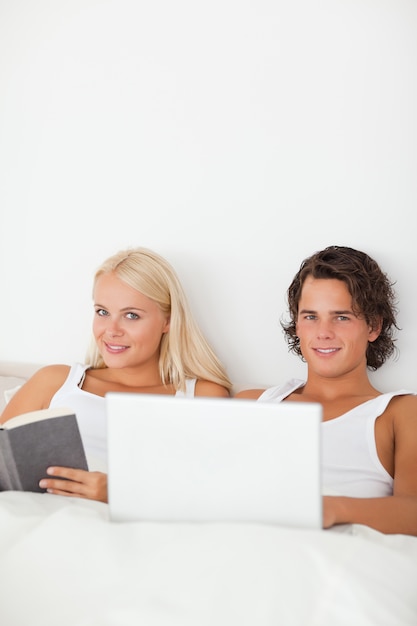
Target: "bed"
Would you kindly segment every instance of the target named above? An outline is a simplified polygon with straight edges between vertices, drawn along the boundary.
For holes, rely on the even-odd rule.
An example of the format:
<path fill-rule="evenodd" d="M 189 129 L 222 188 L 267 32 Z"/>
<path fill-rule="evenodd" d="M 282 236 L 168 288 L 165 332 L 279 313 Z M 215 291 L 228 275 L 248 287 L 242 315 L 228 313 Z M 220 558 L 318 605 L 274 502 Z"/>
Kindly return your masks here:
<path fill-rule="evenodd" d="M 325 531 L 313 531 L 258 524 L 187 524 L 117 523 L 109 521 L 107 504 L 43 493 L 0 492 L 0 623 L 4 626 L 199 626 L 371 626 L 417 626 L 417 538 L 403 535 L 384 535 L 363 525 L 341 526 Z M 10 383 L 13 388 L 34 370 L 31 365 L 6 367 L 4 363 L 0 368 L 2 394 Z"/>

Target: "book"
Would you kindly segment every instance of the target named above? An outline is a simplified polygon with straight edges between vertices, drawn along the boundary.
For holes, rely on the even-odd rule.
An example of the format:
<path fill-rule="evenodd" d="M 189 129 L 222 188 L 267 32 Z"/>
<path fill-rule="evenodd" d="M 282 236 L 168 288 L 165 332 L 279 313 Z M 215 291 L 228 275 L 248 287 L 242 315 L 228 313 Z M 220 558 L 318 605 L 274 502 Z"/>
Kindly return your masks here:
<path fill-rule="evenodd" d="M 46 492 L 46 490 L 39 487 L 39 481 L 47 476 L 46 469 L 51 466 L 60 466 L 88 470 L 88 465 L 76 417 L 71 409 L 57 407 L 39 410 L 19 415 L 0 425 L 0 491 L 16 490 L 21 491 Z"/>

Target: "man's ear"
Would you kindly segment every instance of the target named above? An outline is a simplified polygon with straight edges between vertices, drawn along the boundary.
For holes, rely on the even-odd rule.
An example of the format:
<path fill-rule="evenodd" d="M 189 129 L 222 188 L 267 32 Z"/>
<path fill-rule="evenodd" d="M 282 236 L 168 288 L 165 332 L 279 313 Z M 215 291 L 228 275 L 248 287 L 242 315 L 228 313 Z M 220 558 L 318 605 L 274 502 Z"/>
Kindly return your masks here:
<path fill-rule="evenodd" d="M 368 341 L 371 342 L 375 341 L 379 336 L 382 330 L 382 318 L 379 318 L 370 324 L 369 329 L 369 334 Z"/>

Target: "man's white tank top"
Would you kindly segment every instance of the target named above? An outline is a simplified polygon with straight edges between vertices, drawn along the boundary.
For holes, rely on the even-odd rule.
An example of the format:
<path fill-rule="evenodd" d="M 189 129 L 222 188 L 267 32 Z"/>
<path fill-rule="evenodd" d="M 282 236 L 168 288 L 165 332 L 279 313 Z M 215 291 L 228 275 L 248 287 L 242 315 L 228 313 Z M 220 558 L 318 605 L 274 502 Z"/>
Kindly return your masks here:
<path fill-rule="evenodd" d="M 359 405 L 346 413 L 336 418 L 321 423 L 322 448 L 322 491 L 324 495 L 342 495 L 352 497 L 382 497 L 392 495 L 393 491 L 393 479 L 385 469 L 378 458 L 375 440 L 375 421 L 384 412 L 390 401 L 394 396 L 411 394 L 417 396 L 416 392 L 403 390 L 385 393 Z M 267 389 L 257 400 L 264 402 L 271 401 L 280 402 L 297 389 L 303 386 L 306 382 L 296 379 L 292 379 L 283 385 Z"/>
<path fill-rule="evenodd" d="M 76 363 L 71 368 L 67 378 L 62 386 L 51 399 L 50 407 L 67 407 L 76 413 L 78 424 L 83 442 L 90 471 L 98 471 L 107 472 L 107 430 L 105 406 L 105 398 L 85 391 L 80 386 L 84 378 L 88 365 Z M 187 379 L 186 384 L 186 392 L 177 391 L 176 396 L 181 397 L 194 397 L 196 379 Z"/>

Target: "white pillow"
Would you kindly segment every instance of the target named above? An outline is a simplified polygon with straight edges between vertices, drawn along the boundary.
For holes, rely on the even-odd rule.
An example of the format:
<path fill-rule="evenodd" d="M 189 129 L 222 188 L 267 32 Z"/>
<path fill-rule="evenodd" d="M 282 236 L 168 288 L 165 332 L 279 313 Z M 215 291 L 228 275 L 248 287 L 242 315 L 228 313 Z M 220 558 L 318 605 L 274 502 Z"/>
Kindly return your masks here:
<path fill-rule="evenodd" d="M 0 376 L 0 415 L 11 398 L 26 381 L 26 379 L 24 378 L 12 376 Z"/>
<path fill-rule="evenodd" d="M 7 405 L 7 404 L 13 396 L 22 386 L 23 385 L 18 385 L 10 389 L 8 389 L 4 391 L 5 404 Z"/>

